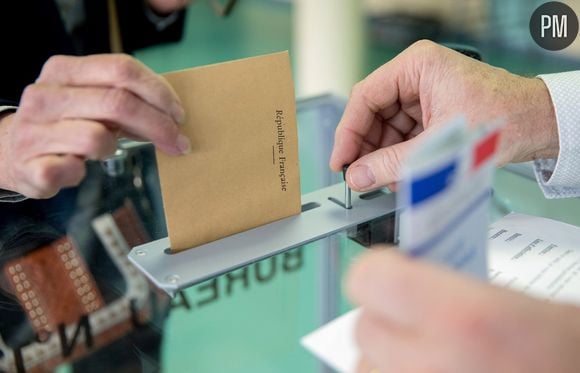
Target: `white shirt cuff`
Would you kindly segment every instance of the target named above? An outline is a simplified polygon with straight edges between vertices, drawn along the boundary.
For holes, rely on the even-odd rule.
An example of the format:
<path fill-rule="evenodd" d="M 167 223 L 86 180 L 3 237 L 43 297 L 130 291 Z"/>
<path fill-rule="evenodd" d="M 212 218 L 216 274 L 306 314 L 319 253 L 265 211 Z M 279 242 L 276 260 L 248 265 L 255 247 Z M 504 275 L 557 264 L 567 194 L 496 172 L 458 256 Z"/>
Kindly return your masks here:
<path fill-rule="evenodd" d="M 15 106 L 6 106 L 0 105 L 0 115 L 3 112 L 7 111 L 11 111 L 13 112 L 17 110 L 17 107 Z"/>
<path fill-rule="evenodd" d="M 547 198 L 567 198 L 580 196 L 580 70 L 562 73 L 539 75 L 546 85 L 549 91 L 555 111 L 559 136 L 559 155 L 557 159 L 542 159 L 534 161 L 534 171 L 540 187 Z"/>

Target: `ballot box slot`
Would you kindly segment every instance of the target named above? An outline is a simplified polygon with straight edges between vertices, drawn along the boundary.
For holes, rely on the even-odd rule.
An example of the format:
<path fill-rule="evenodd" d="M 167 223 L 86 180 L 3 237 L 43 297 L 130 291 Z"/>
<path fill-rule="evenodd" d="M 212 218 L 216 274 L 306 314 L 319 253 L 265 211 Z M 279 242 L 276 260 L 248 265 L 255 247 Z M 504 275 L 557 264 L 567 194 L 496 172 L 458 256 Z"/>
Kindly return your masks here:
<path fill-rule="evenodd" d="M 310 203 L 306 203 L 301 206 L 301 212 L 303 213 L 307 211 L 312 210 L 321 206 L 319 203 L 315 202 L 308 202 Z"/>
<path fill-rule="evenodd" d="M 345 203 L 345 202 L 339 200 L 339 199 L 332 197 L 328 197 L 328 200 L 336 204 L 345 209 L 349 209 Z"/>
<path fill-rule="evenodd" d="M 360 199 L 367 200 L 371 200 L 379 197 L 383 195 L 388 194 L 386 192 L 381 189 L 379 189 L 377 190 L 361 194 L 359 197 Z"/>

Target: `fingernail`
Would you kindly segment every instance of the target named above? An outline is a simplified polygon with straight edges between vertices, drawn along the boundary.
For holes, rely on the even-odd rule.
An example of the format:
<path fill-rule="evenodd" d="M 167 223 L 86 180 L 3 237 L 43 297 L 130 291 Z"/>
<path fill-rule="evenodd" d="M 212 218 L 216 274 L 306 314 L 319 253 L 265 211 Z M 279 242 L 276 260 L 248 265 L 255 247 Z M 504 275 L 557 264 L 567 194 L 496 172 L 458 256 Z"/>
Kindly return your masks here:
<path fill-rule="evenodd" d="M 177 140 L 177 146 L 181 153 L 183 154 L 187 154 L 191 153 L 191 144 L 189 140 L 185 135 L 179 134 Z"/>
<path fill-rule="evenodd" d="M 178 103 L 174 103 L 171 110 L 171 113 L 175 121 L 180 124 L 184 123 L 185 119 L 185 112 L 182 106 Z"/>
<path fill-rule="evenodd" d="M 375 177 L 372 171 L 369 167 L 364 165 L 360 165 L 353 168 L 349 171 L 350 177 L 350 182 L 358 189 L 363 189 L 373 185 L 376 181 Z"/>

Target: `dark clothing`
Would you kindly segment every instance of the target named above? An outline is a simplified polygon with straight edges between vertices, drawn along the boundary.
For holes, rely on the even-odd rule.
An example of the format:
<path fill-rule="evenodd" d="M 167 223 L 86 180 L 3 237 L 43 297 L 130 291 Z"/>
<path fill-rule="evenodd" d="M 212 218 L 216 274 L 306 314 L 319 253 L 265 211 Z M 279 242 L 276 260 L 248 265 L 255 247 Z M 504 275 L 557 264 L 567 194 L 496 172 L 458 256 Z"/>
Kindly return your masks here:
<path fill-rule="evenodd" d="M 67 34 L 56 4 L 51 0 L 16 0 L 3 2 L 1 10 L 3 15 L 0 25 L 0 35 L 3 35 L 2 46 L 2 56 L 0 60 L 0 99 L 18 102 L 24 88 L 38 77 L 42 66 L 49 57 L 56 54 L 83 55 L 109 52 L 109 20 L 106 0 L 84 0 L 85 22 L 75 33 L 75 39 Z M 144 0 L 117 0 L 117 9 L 124 52 L 131 53 L 137 49 L 163 42 L 178 41 L 181 37 L 185 12 L 181 12 L 177 20 L 162 31 L 158 31 L 145 15 Z"/>

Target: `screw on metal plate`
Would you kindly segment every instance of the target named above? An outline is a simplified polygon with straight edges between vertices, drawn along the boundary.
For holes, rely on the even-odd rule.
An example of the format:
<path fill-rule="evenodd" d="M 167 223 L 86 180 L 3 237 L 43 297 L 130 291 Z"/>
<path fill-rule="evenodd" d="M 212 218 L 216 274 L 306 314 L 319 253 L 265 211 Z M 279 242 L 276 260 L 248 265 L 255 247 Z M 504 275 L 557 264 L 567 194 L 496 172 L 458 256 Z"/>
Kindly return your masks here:
<path fill-rule="evenodd" d="M 145 251 L 141 249 L 137 250 L 135 251 L 137 252 L 135 252 L 137 256 L 145 256 L 147 254 L 146 251 Z"/>
<path fill-rule="evenodd" d="M 346 181 L 346 174 L 347 170 L 350 165 L 345 165 L 342 170 L 343 174 L 343 178 L 345 189 L 345 199 L 344 203 L 346 209 L 351 209 L 352 207 L 352 192 Z"/>
<path fill-rule="evenodd" d="M 352 209 L 352 191 L 348 185 L 346 181 L 346 174 L 347 170 L 350 165 L 344 165 L 342 171 L 343 175 L 344 187 L 344 201 L 340 201 L 337 199 L 333 197 L 329 197 L 328 199 L 333 202 L 346 209 Z"/>
<path fill-rule="evenodd" d="M 179 282 L 180 278 L 180 276 L 175 274 L 171 275 L 169 275 L 164 278 L 164 281 L 171 284 L 176 284 Z"/>

